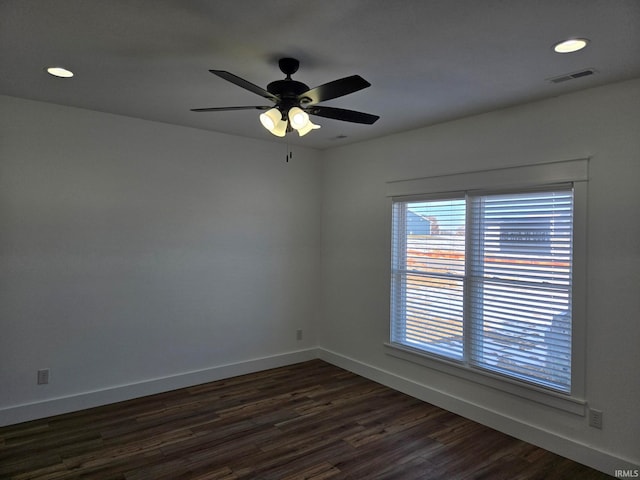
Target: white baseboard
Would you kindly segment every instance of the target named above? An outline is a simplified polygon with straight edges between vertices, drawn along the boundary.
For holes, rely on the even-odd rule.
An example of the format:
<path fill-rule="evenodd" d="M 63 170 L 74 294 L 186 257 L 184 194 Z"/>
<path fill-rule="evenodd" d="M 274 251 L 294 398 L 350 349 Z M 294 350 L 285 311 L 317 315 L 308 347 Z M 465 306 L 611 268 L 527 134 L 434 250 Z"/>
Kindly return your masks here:
<path fill-rule="evenodd" d="M 486 408 L 466 400 L 446 393 L 392 373 L 326 349 L 318 348 L 317 353 L 320 359 L 391 388 L 462 416 L 504 433 L 613 476 L 616 470 L 638 470 L 638 465 L 633 462 L 554 433 Z"/>
<path fill-rule="evenodd" d="M 239 362 L 150 380 L 67 396 L 4 408 L 0 410 L 0 427 L 104 405 L 169 391 L 232 377 L 297 363 L 317 358 L 317 350 L 313 348 Z"/>

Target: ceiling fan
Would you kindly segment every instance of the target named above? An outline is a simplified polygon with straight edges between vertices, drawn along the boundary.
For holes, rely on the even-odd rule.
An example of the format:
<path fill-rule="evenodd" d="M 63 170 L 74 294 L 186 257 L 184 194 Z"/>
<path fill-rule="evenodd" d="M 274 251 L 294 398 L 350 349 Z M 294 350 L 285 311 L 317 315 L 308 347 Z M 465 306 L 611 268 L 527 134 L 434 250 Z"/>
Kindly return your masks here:
<path fill-rule="evenodd" d="M 264 127 L 276 136 L 282 137 L 288 132 L 296 130 L 301 137 L 312 130 L 321 127 L 309 121 L 309 115 L 313 115 L 342 121 L 365 124 L 372 124 L 378 120 L 379 116 L 351 110 L 317 105 L 318 103 L 340 97 L 360 90 L 369 87 L 370 83 L 358 75 L 354 75 L 329 82 L 311 89 L 303 83 L 290 78 L 299 69 L 299 61 L 293 58 L 280 58 L 279 63 L 279 69 L 287 76 L 282 80 L 277 80 L 268 84 L 266 90 L 226 71 L 218 70 L 208 70 L 214 74 L 238 86 L 267 99 L 276 104 L 267 106 L 246 106 L 197 108 L 190 111 L 199 112 L 226 111 L 255 109 L 266 111 L 260 115 L 260 120 Z"/>

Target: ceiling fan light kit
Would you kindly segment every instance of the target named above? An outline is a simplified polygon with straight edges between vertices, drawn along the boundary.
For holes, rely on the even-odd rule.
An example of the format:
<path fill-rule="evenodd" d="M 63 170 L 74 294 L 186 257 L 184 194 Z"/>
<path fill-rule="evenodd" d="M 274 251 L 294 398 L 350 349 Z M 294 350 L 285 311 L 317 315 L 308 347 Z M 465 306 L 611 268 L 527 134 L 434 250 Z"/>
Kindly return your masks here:
<path fill-rule="evenodd" d="M 321 126 L 310 121 L 309 114 L 327 118 L 355 123 L 372 124 L 378 120 L 379 116 L 356 111 L 317 105 L 318 103 L 340 97 L 360 90 L 370 86 L 369 82 L 357 75 L 342 78 L 311 89 L 303 83 L 290 78 L 299 69 L 299 61 L 292 58 L 283 58 L 279 60 L 279 68 L 286 76 L 284 80 L 277 80 L 268 84 L 266 90 L 226 71 L 218 70 L 209 70 L 219 77 L 273 102 L 276 106 L 252 106 L 218 107 L 191 109 L 196 112 L 227 111 L 253 109 L 264 110 L 259 117 L 261 124 L 272 134 L 282 138 L 286 133 L 294 130 L 298 132 L 300 137 Z"/>
<path fill-rule="evenodd" d="M 308 114 L 298 107 L 292 107 L 288 112 L 284 113 L 275 107 L 259 115 L 260 121 L 265 128 L 275 136 L 282 137 L 289 131 L 296 130 L 300 136 L 304 136 L 312 130 L 320 128 L 322 126 L 311 123 Z"/>

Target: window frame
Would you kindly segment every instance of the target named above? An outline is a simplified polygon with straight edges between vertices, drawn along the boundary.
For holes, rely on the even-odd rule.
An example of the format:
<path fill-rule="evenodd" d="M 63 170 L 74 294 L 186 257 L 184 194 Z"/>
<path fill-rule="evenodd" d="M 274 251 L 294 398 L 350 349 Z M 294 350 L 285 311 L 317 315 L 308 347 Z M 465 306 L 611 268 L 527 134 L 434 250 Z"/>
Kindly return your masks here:
<path fill-rule="evenodd" d="M 588 159 L 575 160 L 523 166 L 388 182 L 386 191 L 392 206 L 395 201 L 412 201 L 459 197 L 461 194 L 496 193 L 507 191 L 517 192 L 563 184 L 572 184 L 574 195 L 573 230 L 572 315 L 571 392 L 564 393 L 496 373 L 462 362 L 432 354 L 428 352 L 392 341 L 392 318 L 388 323 L 388 340 L 385 344 L 387 354 L 502 391 L 578 415 L 585 416 L 584 384 L 586 363 L 586 237 Z M 391 249 L 397 249 L 392 234 Z M 394 299 L 390 298 L 393 308 Z"/>

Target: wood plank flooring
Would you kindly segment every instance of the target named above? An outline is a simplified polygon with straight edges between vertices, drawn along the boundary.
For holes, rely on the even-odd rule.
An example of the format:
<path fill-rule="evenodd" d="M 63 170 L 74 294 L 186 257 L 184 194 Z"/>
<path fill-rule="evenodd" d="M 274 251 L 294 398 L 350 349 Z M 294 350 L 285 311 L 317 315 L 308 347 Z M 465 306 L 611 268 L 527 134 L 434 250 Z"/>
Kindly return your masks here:
<path fill-rule="evenodd" d="M 69 479 L 144 480 L 182 479 L 205 480 L 255 479 L 259 480 L 388 479 L 582 479 L 611 478 L 601 473 L 370 381 L 319 360 L 307 362 L 124 402 L 7 427 L 0 428 L 0 478 L 15 480 L 65 480 Z"/>

